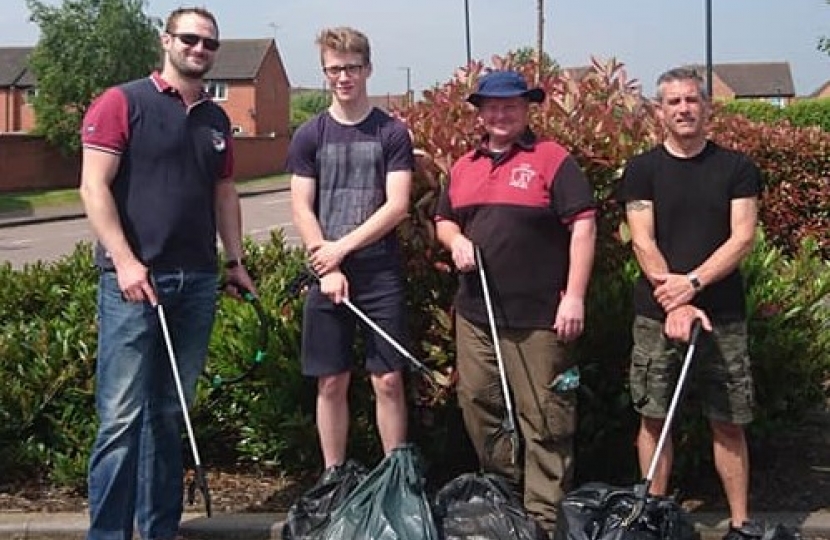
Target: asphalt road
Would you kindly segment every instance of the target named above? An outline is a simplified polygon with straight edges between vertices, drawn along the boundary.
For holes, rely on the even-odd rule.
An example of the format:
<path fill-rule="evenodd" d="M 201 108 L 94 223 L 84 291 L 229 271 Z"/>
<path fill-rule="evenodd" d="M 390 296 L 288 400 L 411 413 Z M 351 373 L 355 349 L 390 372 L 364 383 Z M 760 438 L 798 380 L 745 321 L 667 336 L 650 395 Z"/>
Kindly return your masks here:
<path fill-rule="evenodd" d="M 10 261 L 14 268 L 21 268 L 25 265 L 39 261 L 50 262 L 72 253 L 78 242 L 94 242 L 94 237 L 85 218 L 80 217 L 73 219 L 63 219 L 32 224 L 0 228 L 0 258 L 5 261 Z M 269 239 L 272 230 L 283 229 L 288 244 L 299 245 L 299 238 L 291 222 L 289 191 L 279 191 L 255 195 L 251 195 L 241 199 L 245 235 L 259 242 Z M 77 208 L 68 210 L 68 212 L 78 212 Z"/>

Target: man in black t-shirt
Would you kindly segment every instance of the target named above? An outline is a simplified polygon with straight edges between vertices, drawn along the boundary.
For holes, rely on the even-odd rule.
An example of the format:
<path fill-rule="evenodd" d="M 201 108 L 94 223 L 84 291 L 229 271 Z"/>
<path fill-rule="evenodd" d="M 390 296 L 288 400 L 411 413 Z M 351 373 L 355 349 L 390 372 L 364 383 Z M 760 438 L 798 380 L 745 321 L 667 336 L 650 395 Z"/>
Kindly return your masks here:
<path fill-rule="evenodd" d="M 679 342 L 687 341 L 694 318 L 702 318 L 706 332 L 701 333 L 691 379 L 696 386 L 713 433 L 714 459 L 730 507 L 731 525 L 726 540 L 738 540 L 760 536 L 761 530 L 748 519 L 749 458 L 743 426 L 752 421 L 753 387 L 748 353 L 744 290 L 738 264 L 752 249 L 757 218 L 757 200 L 761 186 L 759 169 L 744 155 L 724 148 L 707 139 L 705 128 L 710 112 L 710 102 L 698 73 L 687 69 L 674 69 L 663 74 L 658 80 L 657 111 L 666 133 L 664 143 L 630 161 L 624 172 L 621 189 L 634 251 L 642 272 L 635 289 L 634 344 L 630 376 L 632 399 L 642 418 L 637 443 L 641 471 L 646 471 L 657 445 L 680 366 Z M 652 493 L 665 494 L 672 463 L 672 445 L 668 440 L 651 486 Z"/>
<path fill-rule="evenodd" d="M 347 299 L 398 341 L 406 341 L 404 275 L 395 228 L 407 215 L 414 158 L 411 140 L 405 124 L 371 105 L 366 88 L 372 72 L 369 38 L 351 27 L 324 28 L 318 36 L 322 69 L 333 96 L 330 108 L 301 125 L 290 142 L 287 168 L 292 174 L 291 186 L 293 219 L 308 253 L 308 263 L 321 279 L 310 287 L 304 308 L 302 346 L 302 373 L 317 380 L 316 421 L 327 478 L 346 462 L 349 425 L 349 393 L 359 319 L 342 303 Z M 385 454 L 407 442 L 407 417 L 403 371 L 408 361 L 375 331 L 362 331 L 366 366 L 376 396 L 376 422 Z"/>

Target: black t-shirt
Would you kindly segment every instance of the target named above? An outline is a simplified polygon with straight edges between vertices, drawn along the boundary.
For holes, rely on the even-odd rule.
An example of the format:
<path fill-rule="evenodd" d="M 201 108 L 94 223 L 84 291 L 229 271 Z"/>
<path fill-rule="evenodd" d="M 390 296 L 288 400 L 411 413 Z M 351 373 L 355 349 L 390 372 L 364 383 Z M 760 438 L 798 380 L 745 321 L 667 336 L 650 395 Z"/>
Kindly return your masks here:
<path fill-rule="evenodd" d="M 726 149 L 710 141 L 701 153 L 691 158 L 678 158 L 668 153 L 662 145 L 631 159 L 622 178 L 619 197 L 621 201 L 648 200 L 653 204 L 656 242 L 672 273 L 686 274 L 701 264 L 729 238 L 731 233 L 731 201 L 735 199 L 759 196 L 762 178 L 758 169 L 744 154 Z M 720 322 L 738 320 L 745 318 L 745 302 L 741 275 L 737 269 L 722 280 L 709 285 L 696 296 L 693 302 L 715 320 Z M 664 320 L 665 313 L 653 297 L 653 288 L 645 277 L 641 276 L 636 286 L 634 300 L 636 313 L 658 320 Z"/>

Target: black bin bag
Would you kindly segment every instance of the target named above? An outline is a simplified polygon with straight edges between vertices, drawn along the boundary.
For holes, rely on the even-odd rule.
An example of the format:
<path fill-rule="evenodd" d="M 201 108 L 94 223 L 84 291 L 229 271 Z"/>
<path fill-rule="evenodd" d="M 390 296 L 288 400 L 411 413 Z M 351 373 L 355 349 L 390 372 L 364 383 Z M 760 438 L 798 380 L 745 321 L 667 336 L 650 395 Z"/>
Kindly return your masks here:
<path fill-rule="evenodd" d="M 394 450 L 378 464 L 342 503 L 332 516 L 327 526 L 316 539 L 322 540 L 439 540 L 427 497 L 424 491 L 424 480 L 417 452 L 413 445 L 404 445 Z"/>
<path fill-rule="evenodd" d="M 610 486 L 602 483 L 588 483 L 570 493 L 560 504 L 554 540 L 696 540 L 698 536 L 693 524 L 681 506 L 671 497 L 645 495 L 645 484 L 626 488 Z"/>
<path fill-rule="evenodd" d="M 314 540 L 319 538 L 329 521 L 332 514 L 368 474 L 368 468 L 353 460 L 348 460 L 346 463 L 329 471 L 311 488 L 302 495 L 299 499 L 289 510 L 282 532 L 282 540 Z"/>
<path fill-rule="evenodd" d="M 547 540 L 547 536 L 540 526 L 533 518 L 526 514 L 522 504 L 512 492 L 505 479 L 497 475 L 481 473 L 467 473 L 452 479 L 440 489 L 435 498 L 434 514 L 441 538 L 445 540 L 475 539 L 480 540 Z"/>
<path fill-rule="evenodd" d="M 671 497 L 650 495 L 649 491 L 664 447 L 670 435 L 670 430 L 701 332 L 701 319 L 696 319 L 692 326 L 690 339 L 659 439 L 644 480 L 630 487 L 623 488 L 597 482 L 587 484 L 567 494 L 559 505 L 554 540 L 690 540 L 697 537 L 694 527 L 682 507 Z"/>

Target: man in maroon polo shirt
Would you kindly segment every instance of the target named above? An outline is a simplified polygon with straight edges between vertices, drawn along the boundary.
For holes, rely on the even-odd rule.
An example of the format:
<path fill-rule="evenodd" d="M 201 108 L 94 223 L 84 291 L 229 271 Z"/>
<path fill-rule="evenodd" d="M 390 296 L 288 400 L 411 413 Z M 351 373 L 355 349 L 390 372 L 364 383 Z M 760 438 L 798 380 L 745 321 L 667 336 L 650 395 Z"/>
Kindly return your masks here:
<path fill-rule="evenodd" d="M 529 89 L 523 77 L 515 71 L 494 71 L 480 78 L 476 91 L 467 98 L 476 108 L 487 133 L 477 147 L 454 163 L 449 183 L 440 199 L 436 217 L 438 240 L 450 251 L 461 278 L 456 300 L 457 363 L 459 375 L 458 394 L 464 421 L 483 470 L 504 475 L 513 485 L 528 511 L 551 533 L 555 522 L 557 502 L 565 495 L 572 477 L 576 397 L 573 389 L 558 390 L 554 382 L 573 365 L 566 355 L 566 345 L 581 335 L 584 322 L 584 301 L 594 256 L 595 228 L 595 204 L 590 185 L 574 159 L 557 142 L 540 140 L 528 127 L 529 104 L 543 101 L 546 93 L 540 88 Z M 480 250 L 490 291 L 508 383 L 516 410 L 524 451 L 517 463 L 512 462 L 509 444 L 491 444 L 502 427 L 505 408 L 482 288 L 476 267 L 475 248 Z"/>

